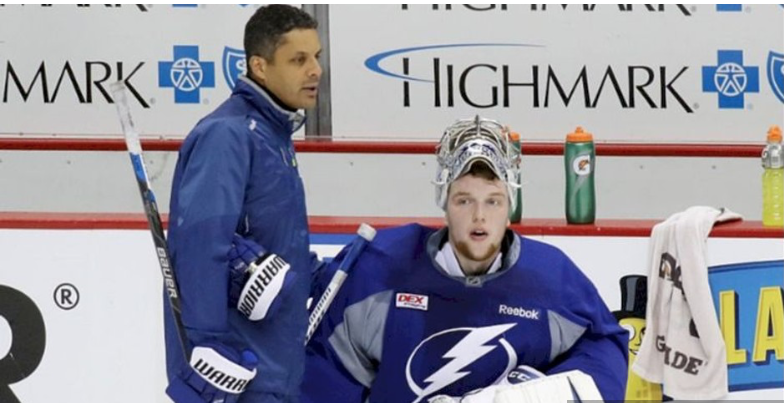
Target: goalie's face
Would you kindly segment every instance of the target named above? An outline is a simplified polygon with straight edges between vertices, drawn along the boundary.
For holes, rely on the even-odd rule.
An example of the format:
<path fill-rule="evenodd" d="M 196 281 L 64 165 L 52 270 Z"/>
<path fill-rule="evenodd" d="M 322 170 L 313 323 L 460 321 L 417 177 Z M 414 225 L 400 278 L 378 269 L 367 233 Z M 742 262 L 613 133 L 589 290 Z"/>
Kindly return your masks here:
<path fill-rule="evenodd" d="M 453 247 L 461 267 L 466 275 L 478 275 L 486 271 L 499 252 L 506 229 L 510 223 L 508 217 L 510 208 L 505 184 L 498 179 L 488 179 L 478 176 L 467 174 L 454 181 L 450 186 L 446 209 L 446 222 L 449 228 L 449 240 Z"/>

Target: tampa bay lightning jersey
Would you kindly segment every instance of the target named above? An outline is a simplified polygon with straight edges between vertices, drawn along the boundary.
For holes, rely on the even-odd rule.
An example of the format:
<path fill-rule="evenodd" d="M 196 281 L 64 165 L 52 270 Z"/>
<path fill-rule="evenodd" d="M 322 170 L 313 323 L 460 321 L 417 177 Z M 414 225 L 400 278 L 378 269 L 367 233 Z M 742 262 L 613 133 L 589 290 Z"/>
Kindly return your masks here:
<path fill-rule="evenodd" d="M 302 402 L 326 403 L 369 402 L 424 402 L 436 395 L 461 396 L 473 390 L 493 384 L 518 365 L 528 365 L 548 374 L 577 369 L 593 377 L 605 400 L 623 400 L 627 371 L 627 333 L 619 326 L 592 284 L 568 257 L 555 247 L 516 235 L 509 229 L 504 239 L 502 268 L 495 273 L 472 277 L 451 277 L 435 262 L 435 255 L 447 239 L 447 229 L 435 230 L 414 224 L 380 232 L 359 258 L 308 346 Z M 317 280 L 316 289 L 323 289 L 344 256 L 345 250 L 331 263 L 328 271 Z"/>

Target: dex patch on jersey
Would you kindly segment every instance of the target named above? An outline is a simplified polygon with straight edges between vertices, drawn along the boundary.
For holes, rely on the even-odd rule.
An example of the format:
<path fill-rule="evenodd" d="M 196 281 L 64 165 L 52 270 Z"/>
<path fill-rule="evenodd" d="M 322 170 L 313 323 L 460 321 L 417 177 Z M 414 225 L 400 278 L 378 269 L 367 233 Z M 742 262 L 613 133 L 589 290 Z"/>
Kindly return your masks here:
<path fill-rule="evenodd" d="M 428 310 L 428 296 L 424 295 L 413 294 L 407 293 L 396 293 L 396 308 L 405 308 L 416 309 L 426 311 Z"/>
<path fill-rule="evenodd" d="M 406 379 L 410 390 L 417 398 L 413 401 L 418 402 L 435 394 L 460 395 L 466 392 L 492 384 L 500 380 L 517 365 L 518 357 L 513 347 L 503 336 L 517 324 L 514 323 L 480 327 L 462 327 L 444 330 L 431 335 L 417 345 L 407 360 L 406 371 Z"/>

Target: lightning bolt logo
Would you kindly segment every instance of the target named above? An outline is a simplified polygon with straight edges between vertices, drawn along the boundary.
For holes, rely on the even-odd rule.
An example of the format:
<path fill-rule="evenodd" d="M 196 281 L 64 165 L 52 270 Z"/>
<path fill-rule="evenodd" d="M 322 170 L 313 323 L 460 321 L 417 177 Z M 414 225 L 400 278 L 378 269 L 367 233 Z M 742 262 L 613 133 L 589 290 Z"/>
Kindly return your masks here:
<path fill-rule="evenodd" d="M 470 374 L 470 371 L 462 370 L 495 349 L 498 345 L 485 345 L 517 324 L 512 323 L 478 328 L 467 327 L 450 329 L 431 335 L 416 347 L 408 360 L 406 368 L 406 376 L 409 387 L 418 396 L 412 403 L 418 403 L 426 396 L 436 392 Z M 413 379 L 411 373 L 411 363 L 418 350 L 429 341 L 445 334 L 458 331 L 469 333 L 441 357 L 451 360 L 424 380 L 429 384 L 424 389 L 419 387 Z M 516 362 L 517 358 L 514 351 L 504 339 L 500 341 L 510 358 L 510 364 L 515 364 L 511 361 Z"/>

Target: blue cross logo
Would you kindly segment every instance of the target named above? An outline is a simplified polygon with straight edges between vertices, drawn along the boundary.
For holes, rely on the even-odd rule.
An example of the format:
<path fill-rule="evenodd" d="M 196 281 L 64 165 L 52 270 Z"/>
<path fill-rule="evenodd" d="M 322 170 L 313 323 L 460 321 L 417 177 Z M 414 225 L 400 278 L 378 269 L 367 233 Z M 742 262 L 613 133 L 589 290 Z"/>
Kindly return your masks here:
<path fill-rule="evenodd" d="M 170 62 L 164 61 L 159 62 L 159 88 L 175 88 L 175 103 L 200 103 L 200 88 L 204 87 L 211 88 L 215 88 L 215 75 L 214 62 L 204 62 L 199 60 L 199 50 L 198 46 L 173 46 L 173 61 Z"/>
<path fill-rule="evenodd" d="M 227 47 L 224 48 L 222 64 L 224 77 L 229 88 L 233 90 L 240 76 L 246 75 L 247 70 L 245 52 L 244 50 Z"/>
<path fill-rule="evenodd" d="M 784 103 L 784 54 L 771 51 L 769 53 L 767 67 L 769 82 L 774 93 L 781 102 Z"/>
<path fill-rule="evenodd" d="M 759 93 L 759 68 L 752 66 L 743 66 L 743 52 L 739 50 L 718 50 L 718 66 L 703 66 L 702 70 L 703 92 L 714 92 L 718 93 L 720 109 L 741 109 L 745 107 L 744 98 L 744 93 Z"/>

